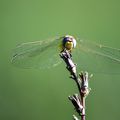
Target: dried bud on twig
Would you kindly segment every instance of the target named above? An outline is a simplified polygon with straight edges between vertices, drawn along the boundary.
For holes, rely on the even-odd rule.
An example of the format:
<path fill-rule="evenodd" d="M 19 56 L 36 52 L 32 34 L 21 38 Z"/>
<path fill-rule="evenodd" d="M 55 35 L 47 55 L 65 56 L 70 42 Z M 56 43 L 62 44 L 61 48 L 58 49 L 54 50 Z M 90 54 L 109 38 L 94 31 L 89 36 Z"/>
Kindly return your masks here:
<path fill-rule="evenodd" d="M 89 88 L 88 80 L 89 82 L 88 72 L 83 73 L 82 71 L 79 75 L 81 80 L 81 92 L 84 97 L 88 95 L 91 89 L 92 88 Z"/>
<path fill-rule="evenodd" d="M 66 50 L 64 50 L 64 51 L 60 53 L 60 57 L 64 60 L 67 66 L 66 69 L 67 67 L 67 69 L 71 74 L 72 75 L 76 74 L 76 66 L 73 62 L 72 60 L 72 56 L 71 53 Z M 73 77 L 74 77 L 74 76 L 73 75 Z"/>
<path fill-rule="evenodd" d="M 71 96 L 68 97 L 70 101 L 71 101 L 75 108 L 78 113 L 81 114 L 83 107 L 81 104 L 80 99 L 78 95 L 79 94 L 73 94 L 75 95 Z"/>

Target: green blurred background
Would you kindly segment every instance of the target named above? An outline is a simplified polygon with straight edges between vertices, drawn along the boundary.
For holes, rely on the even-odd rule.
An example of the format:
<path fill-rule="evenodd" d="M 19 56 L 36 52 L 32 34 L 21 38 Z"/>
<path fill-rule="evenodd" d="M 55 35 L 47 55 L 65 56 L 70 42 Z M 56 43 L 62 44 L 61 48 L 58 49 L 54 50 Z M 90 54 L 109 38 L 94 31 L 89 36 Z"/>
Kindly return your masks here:
<path fill-rule="evenodd" d="M 72 120 L 72 114 L 76 114 L 70 102 L 68 101 L 67 96 L 74 93 L 77 93 L 77 89 L 75 85 L 74 81 L 69 79 L 69 74 L 66 70 L 64 64 L 58 66 L 49 70 L 22 69 L 16 68 L 11 65 L 10 60 L 12 53 L 12 49 L 19 43 L 31 41 L 40 40 L 60 35 L 70 34 L 79 37 L 90 40 L 99 42 L 115 47 L 119 48 L 120 44 L 120 0 L 0 0 L 0 120 L 63 120 Z M 90 82 L 90 86 L 92 89 L 91 93 L 88 97 L 86 103 L 87 101 L 86 113 L 87 111 L 87 120 L 114 120 L 120 120 L 120 114 L 120 75 L 102 75 L 96 74 Z"/>

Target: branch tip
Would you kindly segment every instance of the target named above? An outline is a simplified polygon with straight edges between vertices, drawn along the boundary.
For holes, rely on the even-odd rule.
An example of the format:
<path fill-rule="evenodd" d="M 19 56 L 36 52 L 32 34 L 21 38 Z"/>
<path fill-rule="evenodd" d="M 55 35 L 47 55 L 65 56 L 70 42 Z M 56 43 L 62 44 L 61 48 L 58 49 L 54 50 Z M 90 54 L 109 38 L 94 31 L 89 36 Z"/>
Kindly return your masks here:
<path fill-rule="evenodd" d="M 74 114 L 73 116 L 73 120 L 79 120 Z"/>

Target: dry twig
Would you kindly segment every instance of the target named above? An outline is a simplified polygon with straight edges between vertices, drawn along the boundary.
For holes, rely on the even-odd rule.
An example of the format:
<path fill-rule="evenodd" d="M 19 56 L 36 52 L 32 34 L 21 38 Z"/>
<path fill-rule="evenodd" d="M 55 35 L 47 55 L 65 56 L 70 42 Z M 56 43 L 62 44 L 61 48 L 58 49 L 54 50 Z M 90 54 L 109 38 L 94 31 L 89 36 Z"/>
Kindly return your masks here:
<path fill-rule="evenodd" d="M 76 69 L 76 64 L 73 62 L 71 53 L 69 51 L 65 50 L 61 52 L 60 55 L 60 56 L 64 61 L 66 63 L 66 67 L 68 71 L 69 71 L 71 76 L 69 77 L 71 78 L 75 81 L 79 91 L 79 95 L 77 94 L 73 94 L 73 95 L 68 97 L 70 101 L 71 101 L 74 106 L 77 113 L 81 116 L 81 120 L 85 120 L 85 101 L 86 97 L 89 93 L 91 89 L 90 90 L 88 82 L 89 80 L 88 72 L 81 72 L 78 76 Z M 73 119 L 76 120 L 80 120 L 74 115 L 73 114 Z"/>

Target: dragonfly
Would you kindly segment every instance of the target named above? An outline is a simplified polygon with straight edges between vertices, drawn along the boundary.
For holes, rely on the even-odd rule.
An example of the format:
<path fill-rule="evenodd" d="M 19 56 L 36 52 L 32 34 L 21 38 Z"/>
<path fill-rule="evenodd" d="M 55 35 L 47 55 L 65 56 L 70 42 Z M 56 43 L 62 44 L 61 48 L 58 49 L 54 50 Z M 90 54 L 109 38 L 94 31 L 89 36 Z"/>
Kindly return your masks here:
<path fill-rule="evenodd" d="M 111 47 L 101 44 L 96 43 L 88 40 L 83 40 L 79 38 L 76 38 L 70 35 L 64 35 L 66 36 L 52 38 L 52 39 L 38 41 L 23 43 L 15 47 L 12 58 L 12 64 L 18 67 L 25 68 L 32 68 L 45 69 L 54 67 L 60 64 L 62 61 L 59 55 L 59 53 L 60 53 L 65 49 L 71 53 L 73 60 L 77 65 L 77 69 L 84 71 L 102 73 L 119 74 L 120 72 L 120 49 Z"/>

